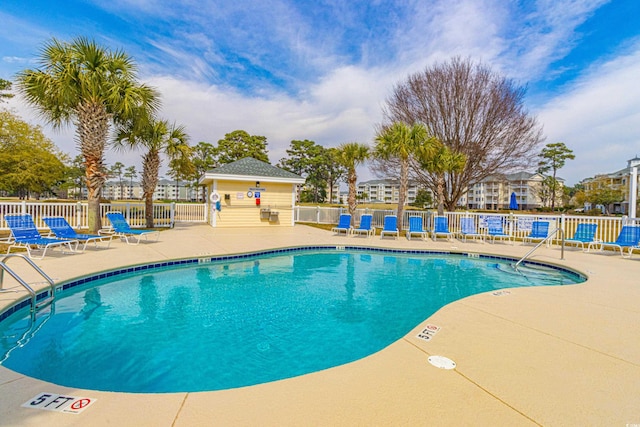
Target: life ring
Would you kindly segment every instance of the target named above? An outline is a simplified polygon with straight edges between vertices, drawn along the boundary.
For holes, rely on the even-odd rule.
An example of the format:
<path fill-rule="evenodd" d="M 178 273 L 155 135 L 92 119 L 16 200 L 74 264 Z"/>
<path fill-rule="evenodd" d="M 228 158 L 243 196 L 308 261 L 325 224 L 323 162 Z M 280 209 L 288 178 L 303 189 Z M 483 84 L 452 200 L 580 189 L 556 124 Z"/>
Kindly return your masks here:
<path fill-rule="evenodd" d="M 212 192 L 210 196 L 210 200 L 212 203 L 216 203 L 216 202 L 220 201 L 220 196 L 216 191 Z"/>

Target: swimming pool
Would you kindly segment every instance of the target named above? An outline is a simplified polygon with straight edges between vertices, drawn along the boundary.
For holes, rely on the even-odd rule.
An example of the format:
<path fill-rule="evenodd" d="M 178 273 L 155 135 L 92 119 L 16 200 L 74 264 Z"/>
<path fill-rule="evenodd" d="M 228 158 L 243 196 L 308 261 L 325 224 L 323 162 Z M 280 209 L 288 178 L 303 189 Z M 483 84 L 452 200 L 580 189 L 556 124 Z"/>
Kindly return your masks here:
<path fill-rule="evenodd" d="M 573 284 L 585 280 L 580 275 L 566 270 L 530 264 L 517 273 L 509 265 L 513 260 L 469 254 L 453 254 L 398 250 L 335 247 L 331 248 L 295 248 L 229 257 L 192 259 L 133 267 L 65 283 L 51 312 L 39 314 L 31 328 L 26 310 L 13 314 L 0 323 L 2 338 L 0 350 L 4 366 L 27 375 L 66 386 L 88 389 L 133 392 L 166 392 L 220 390 L 262 383 L 309 373 L 357 360 L 382 349 L 400 338 L 444 305 L 469 295 L 508 287 Z"/>

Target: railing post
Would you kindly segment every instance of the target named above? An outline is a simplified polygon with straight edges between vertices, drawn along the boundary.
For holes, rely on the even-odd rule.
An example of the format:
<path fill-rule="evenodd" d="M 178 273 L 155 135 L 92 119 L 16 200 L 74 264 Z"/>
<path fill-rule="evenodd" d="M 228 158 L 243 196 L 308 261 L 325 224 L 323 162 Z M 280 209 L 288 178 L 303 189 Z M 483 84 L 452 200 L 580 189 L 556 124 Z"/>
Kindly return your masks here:
<path fill-rule="evenodd" d="M 175 212 L 176 205 L 175 202 L 173 202 L 171 203 L 170 216 L 170 228 L 174 228 Z"/>
<path fill-rule="evenodd" d="M 23 215 L 27 214 L 26 201 L 27 200 L 23 200 L 21 203 L 21 214 Z"/>
<path fill-rule="evenodd" d="M 82 204 L 79 200 L 76 204 L 75 219 L 75 225 L 76 229 L 81 227 L 82 215 Z"/>

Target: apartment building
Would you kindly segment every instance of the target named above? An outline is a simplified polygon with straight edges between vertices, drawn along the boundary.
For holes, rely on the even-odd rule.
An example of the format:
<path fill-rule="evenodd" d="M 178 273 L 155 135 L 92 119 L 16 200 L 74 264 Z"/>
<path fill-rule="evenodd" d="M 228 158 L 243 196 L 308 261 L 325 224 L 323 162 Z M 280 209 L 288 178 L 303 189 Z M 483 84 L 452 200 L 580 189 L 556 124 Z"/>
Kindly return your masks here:
<path fill-rule="evenodd" d="M 608 206 L 606 210 L 610 213 L 627 215 L 630 211 L 629 207 L 630 201 L 629 199 L 631 195 L 630 186 L 634 178 L 634 169 L 636 169 L 635 179 L 636 181 L 636 200 L 637 202 L 638 181 L 637 170 L 640 166 L 640 158 L 637 156 L 627 161 L 627 167 L 611 173 L 598 174 L 593 177 L 584 179 L 582 182 L 587 193 L 594 190 L 598 187 L 605 186 L 614 190 L 619 190 L 622 194 L 623 200 L 619 202 L 615 202 Z M 601 206 L 595 206 L 586 201 L 585 208 L 587 210 L 597 207 L 603 208 Z"/>
<path fill-rule="evenodd" d="M 362 182 L 357 185 L 357 198 L 359 202 L 366 203 L 398 203 L 400 184 L 398 179 L 380 179 Z M 405 200 L 407 204 L 415 202 L 418 191 L 424 187 L 415 182 L 410 181 L 408 185 L 407 195 Z"/>
<path fill-rule="evenodd" d="M 192 183 L 181 181 L 177 182 L 172 180 L 160 179 L 153 194 L 153 200 L 188 201 L 202 201 L 202 187 L 193 187 Z M 110 200 L 141 200 L 143 197 L 143 190 L 140 182 L 134 181 L 133 182 L 124 180 L 121 184 L 119 181 L 106 181 L 102 189 L 102 198 Z M 68 192 L 69 197 L 74 197 L 78 190 L 71 188 Z M 83 187 L 82 192 L 82 198 L 87 198 L 88 194 L 87 189 Z"/>
<path fill-rule="evenodd" d="M 124 180 L 121 184 L 119 181 L 106 181 L 102 190 L 102 197 L 109 200 L 142 199 L 142 189 L 139 182 L 133 182 Z M 83 188 L 83 192 L 87 191 Z"/>
<path fill-rule="evenodd" d="M 515 193 L 519 208 L 519 210 L 529 210 L 539 208 L 545 206 L 545 201 L 541 195 L 542 183 L 544 176 L 538 173 L 522 172 L 518 172 L 510 174 L 491 176 L 472 186 L 468 189 L 464 203 L 470 209 L 486 210 L 509 209 L 511 193 Z M 562 206 L 562 200 L 556 197 L 556 207 Z M 564 179 L 557 178 L 561 189 L 564 184 Z"/>

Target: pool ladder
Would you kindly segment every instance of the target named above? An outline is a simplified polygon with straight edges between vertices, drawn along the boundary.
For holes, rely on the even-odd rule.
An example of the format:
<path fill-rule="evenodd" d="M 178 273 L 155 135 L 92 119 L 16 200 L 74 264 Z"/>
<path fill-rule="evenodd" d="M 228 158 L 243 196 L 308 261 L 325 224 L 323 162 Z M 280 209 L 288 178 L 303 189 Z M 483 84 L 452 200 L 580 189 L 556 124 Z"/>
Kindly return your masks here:
<path fill-rule="evenodd" d="M 545 238 L 523 256 L 513 267 L 516 271 L 520 264 L 534 252 L 544 243 L 550 240 L 555 234 L 559 232 L 561 237 L 561 260 L 564 260 L 564 248 L 565 244 L 564 239 L 564 231 L 560 228 L 556 228 Z"/>
<path fill-rule="evenodd" d="M 31 317 L 33 319 L 38 311 L 54 302 L 55 298 L 55 286 L 53 280 L 29 258 L 21 254 L 6 254 L 0 260 L 0 292 L 4 291 L 3 290 L 4 272 L 6 272 L 23 287 L 29 292 L 31 304 Z M 20 258 L 27 262 L 38 274 L 44 278 L 49 285 L 48 293 L 48 297 L 40 301 L 37 301 L 37 294 L 35 290 L 7 265 L 7 260 L 11 258 Z"/>
<path fill-rule="evenodd" d="M 14 345 L 10 346 L 3 354 L 0 354 L 0 365 L 7 360 L 13 351 L 26 345 L 40 330 L 54 314 L 55 305 L 51 305 L 51 310 L 44 317 L 40 317 L 40 323 L 38 324 L 34 315 L 30 316 L 26 330 L 22 334 L 16 341 Z M 8 338 L 13 338 L 18 335 L 13 336 Z"/>

